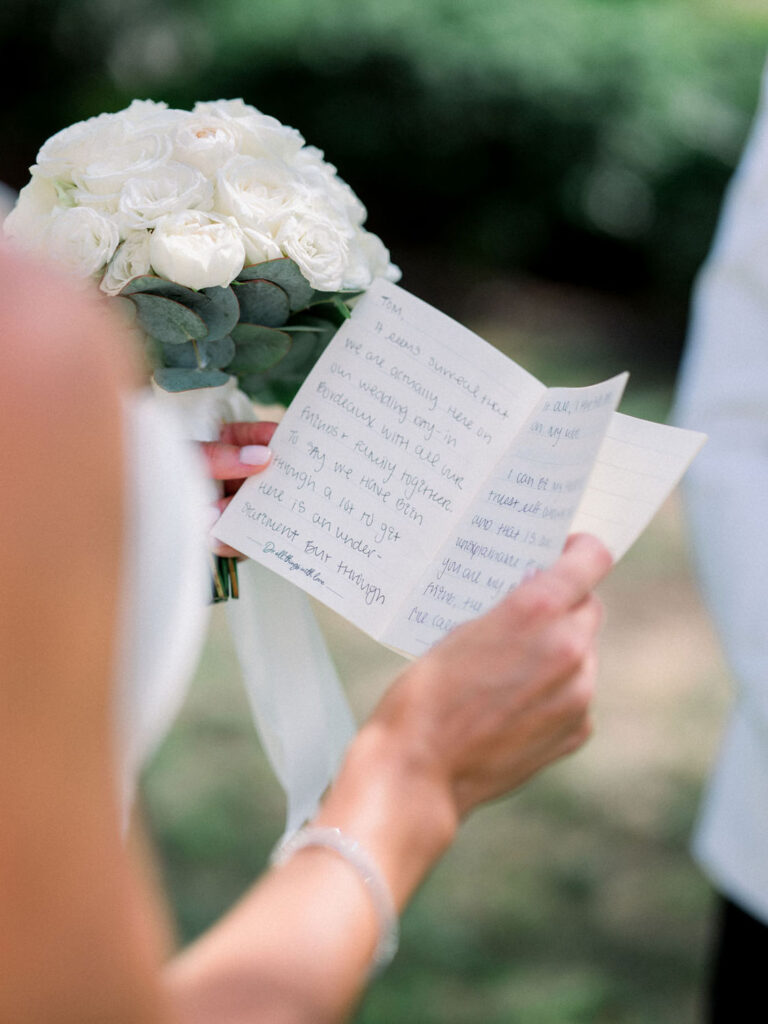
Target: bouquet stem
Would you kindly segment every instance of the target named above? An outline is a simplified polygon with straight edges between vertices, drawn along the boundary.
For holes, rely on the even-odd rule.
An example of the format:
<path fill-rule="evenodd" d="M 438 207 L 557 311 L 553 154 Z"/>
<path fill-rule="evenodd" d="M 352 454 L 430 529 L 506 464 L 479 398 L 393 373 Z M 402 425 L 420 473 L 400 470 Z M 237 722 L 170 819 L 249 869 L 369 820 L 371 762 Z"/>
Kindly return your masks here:
<path fill-rule="evenodd" d="M 228 600 L 230 598 L 235 599 L 239 598 L 239 588 L 237 568 L 237 562 L 235 558 L 228 558 L 220 556 L 212 556 L 211 562 L 212 584 L 212 603 L 217 603 Z"/>

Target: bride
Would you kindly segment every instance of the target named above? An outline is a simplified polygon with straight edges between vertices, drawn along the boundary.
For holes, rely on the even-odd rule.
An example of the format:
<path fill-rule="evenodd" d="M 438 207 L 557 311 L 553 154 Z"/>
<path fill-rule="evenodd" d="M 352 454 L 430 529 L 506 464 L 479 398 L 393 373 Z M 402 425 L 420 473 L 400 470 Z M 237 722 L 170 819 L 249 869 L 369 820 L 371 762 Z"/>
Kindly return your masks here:
<path fill-rule="evenodd" d="M 54 273 L 0 250 L 0 330 L 6 356 L 0 387 L 2 561 L 0 747 L 2 751 L 0 855 L 0 1020 L 21 1024 L 213 1024 L 253 1021 L 329 1022 L 345 1020 L 354 1009 L 372 969 L 384 965 L 396 947 L 397 916 L 474 807 L 514 789 L 545 765 L 579 747 L 587 737 L 601 608 L 592 590 L 610 568 L 610 556 L 596 540 L 573 537 L 557 565 L 529 580 L 483 617 L 461 627 L 404 671 L 353 740 L 337 780 L 310 826 L 298 833 L 234 909 L 190 947 L 177 953 L 167 948 L 164 907 L 154 894 L 146 867 L 121 841 L 121 799 L 127 743 L 115 738 L 114 711 L 142 622 L 143 596 L 162 610 L 174 602 L 186 576 L 164 574 L 162 554 L 142 577 L 137 620 L 131 625 L 124 614 L 126 591 L 135 586 L 134 540 L 148 524 L 135 521 L 126 452 L 141 420 L 124 414 L 140 390 L 121 329 L 95 297 L 73 291 Z M 156 500 L 157 516 L 174 517 L 169 543 L 191 545 L 206 489 L 198 463 L 170 449 L 152 453 L 165 467 Z M 148 662 L 131 685 L 148 690 L 153 684 L 153 668 Z"/>

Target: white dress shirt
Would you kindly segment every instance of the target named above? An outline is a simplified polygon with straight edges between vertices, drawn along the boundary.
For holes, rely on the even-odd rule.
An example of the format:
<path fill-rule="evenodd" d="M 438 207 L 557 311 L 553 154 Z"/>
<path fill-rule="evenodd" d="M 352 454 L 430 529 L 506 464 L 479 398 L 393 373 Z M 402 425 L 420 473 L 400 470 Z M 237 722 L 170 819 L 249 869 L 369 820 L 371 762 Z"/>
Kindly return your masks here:
<path fill-rule="evenodd" d="M 768 70 L 763 79 L 762 96 L 748 144 L 728 190 L 711 252 L 702 269 L 694 295 L 689 337 L 680 377 L 676 418 L 678 424 L 705 432 L 710 438 L 690 469 L 683 488 L 695 562 L 705 602 L 712 616 L 735 682 L 734 701 L 720 751 L 701 810 L 693 845 L 695 858 L 718 890 L 768 924 Z"/>

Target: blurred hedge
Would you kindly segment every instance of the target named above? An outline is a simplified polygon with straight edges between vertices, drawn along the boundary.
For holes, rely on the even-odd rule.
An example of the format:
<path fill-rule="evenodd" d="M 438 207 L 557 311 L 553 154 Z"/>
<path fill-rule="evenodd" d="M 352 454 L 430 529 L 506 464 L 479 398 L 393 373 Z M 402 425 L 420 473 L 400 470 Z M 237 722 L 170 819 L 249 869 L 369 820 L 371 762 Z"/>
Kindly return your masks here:
<path fill-rule="evenodd" d="M 8 80 L 5 92 L 18 98 L 3 110 L 3 147 L 0 177 L 18 188 L 42 139 L 68 123 L 145 95 L 187 107 L 196 100 L 238 96 L 297 127 L 333 161 L 370 207 L 369 226 L 383 235 L 395 254 L 428 251 L 436 262 L 529 273 L 643 297 L 682 317 L 692 276 L 707 248 L 724 186 L 737 158 L 753 111 L 768 39 L 768 12 L 753 0 L 519 0 L 279 0 L 170 0 L 161 6 L 147 0 L 6 0 L 0 15 L 0 44 L 6 76 L 17 61 L 24 70 L 23 89 Z"/>

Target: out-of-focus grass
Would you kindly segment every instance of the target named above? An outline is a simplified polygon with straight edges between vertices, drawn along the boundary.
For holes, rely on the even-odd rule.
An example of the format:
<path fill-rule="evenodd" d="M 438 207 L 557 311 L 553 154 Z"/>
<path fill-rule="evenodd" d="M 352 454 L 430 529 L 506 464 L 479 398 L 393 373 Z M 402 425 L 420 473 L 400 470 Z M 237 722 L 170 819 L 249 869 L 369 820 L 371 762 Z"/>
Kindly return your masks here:
<path fill-rule="evenodd" d="M 726 700 L 725 671 L 689 571 L 680 503 L 674 496 L 600 590 L 607 609 L 593 739 L 578 755 L 547 770 L 517 794 L 477 812 L 404 915 L 401 955 L 369 994 L 355 1019 L 363 1024 L 694 1024 L 708 940 L 710 891 L 689 858 L 688 844 L 701 784 L 714 751 Z M 208 647 L 183 714 L 145 775 L 146 808 L 183 942 L 194 936 L 235 900 L 262 868 L 282 828 L 283 800 L 257 745 L 223 618 L 217 609 Z M 486 323 L 474 327 L 548 383 L 587 383 L 622 369 L 598 330 L 584 346 L 564 347 L 557 332 Z M 364 716 L 403 662 L 320 605 L 317 612 L 358 716 Z M 623 410 L 664 419 L 671 397 L 670 381 L 645 388 Z"/>

